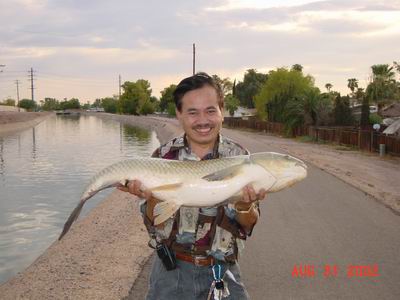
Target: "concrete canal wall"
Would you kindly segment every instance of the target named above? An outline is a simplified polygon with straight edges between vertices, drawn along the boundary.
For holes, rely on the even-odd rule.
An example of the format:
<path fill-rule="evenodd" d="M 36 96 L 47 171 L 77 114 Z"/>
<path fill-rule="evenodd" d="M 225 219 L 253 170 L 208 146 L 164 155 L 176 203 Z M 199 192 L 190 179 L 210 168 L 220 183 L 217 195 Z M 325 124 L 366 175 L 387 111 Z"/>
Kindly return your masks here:
<path fill-rule="evenodd" d="M 26 110 L 22 108 L 18 109 L 18 107 L 4 105 L 0 105 L 0 113 L 1 111 L 14 112 L 25 112 Z"/>
<path fill-rule="evenodd" d="M 13 134 L 19 131 L 25 130 L 35 126 L 47 118 L 53 115 L 53 113 L 47 112 L 22 112 L 0 111 L 0 136 L 3 136 Z"/>
<path fill-rule="evenodd" d="M 98 205 L 85 217 L 77 221 L 66 236 L 60 241 L 55 241 L 33 264 L 13 278 L 0 286 L 0 299 L 120 299 L 128 296 L 132 286 L 152 252 L 148 245 L 148 236 L 139 213 L 137 198 L 131 195 L 116 190 L 106 199 Z M 123 116 L 97 113 L 92 113 L 98 117 L 105 119 L 112 119 L 116 121 L 148 129 L 154 130 L 162 143 L 179 134 L 181 130 L 173 123 L 166 124 L 162 120 L 150 117 Z"/>

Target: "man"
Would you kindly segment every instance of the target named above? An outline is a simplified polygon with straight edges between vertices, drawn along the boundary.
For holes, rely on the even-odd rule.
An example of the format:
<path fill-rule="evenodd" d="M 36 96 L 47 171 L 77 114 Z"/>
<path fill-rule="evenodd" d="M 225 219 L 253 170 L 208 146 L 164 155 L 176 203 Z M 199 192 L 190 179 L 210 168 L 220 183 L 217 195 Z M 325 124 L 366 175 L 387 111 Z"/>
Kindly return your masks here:
<path fill-rule="evenodd" d="M 182 207 L 174 217 L 157 226 L 153 225 L 153 209 L 159 201 L 153 197 L 150 192 L 142 189 L 140 181 L 134 180 L 121 189 L 144 199 L 141 205 L 141 211 L 151 238 L 150 245 L 157 249 L 158 257 L 156 256 L 152 269 L 147 299 L 206 299 L 219 293 L 223 299 L 248 299 L 248 294 L 241 281 L 237 260 L 239 252 L 243 247 L 243 240 L 250 235 L 259 217 L 258 201 L 266 196 L 265 190 L 256 191 L 250 186 L 244 187 L 242 199 L 234 205 L 226 205 L 216 208 L 204 208 Z M 248 154 L 248 151 L 236 143 L 220 134 L 223 120 L 223 94 L 220 86 L 207 73 L 198 73 L 181 81 L 174 92 L 174 97 L 177 118 L 185 132 L 183 136 L 175 138 L 155 151 L 153 157 L 180 160 L 201 160 Z"/>

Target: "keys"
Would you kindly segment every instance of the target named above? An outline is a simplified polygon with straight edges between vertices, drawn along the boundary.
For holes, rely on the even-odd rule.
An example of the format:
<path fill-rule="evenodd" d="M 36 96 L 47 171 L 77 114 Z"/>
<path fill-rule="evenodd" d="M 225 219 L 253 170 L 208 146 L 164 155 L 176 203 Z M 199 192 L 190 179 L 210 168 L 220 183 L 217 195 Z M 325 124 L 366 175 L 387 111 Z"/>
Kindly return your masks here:
<path fill-rule="evenodd" d="M 230 294 L 227 285 L 228 284 L 224 282 L 221 275 L 222 271 L 222 269 L 221 265 L 217 264 L 212 267 L 213 275 L 214 279 L 211 286 L 210 293 L 212 289 L 212 291 L 213 297 L 214 295 L 214 300 L 220 300 L 229 296 Z"/>
<path fill-rule="evenodd" d="M 224 288 L 224 284 L 223 280 L 219 280 L 221 281 L 216 281 L 215 286 L 216 289 L 219 290 L 223 290 Z"/>
<path fill-rule="evenodd" d="M 230 294 L 230 293 L 226 284 L 222 279 L 218 281 L 214 281 L 213 284 L 215 286 L 213 292 L 214 300 L 221 300 L 229 296 Z"/>

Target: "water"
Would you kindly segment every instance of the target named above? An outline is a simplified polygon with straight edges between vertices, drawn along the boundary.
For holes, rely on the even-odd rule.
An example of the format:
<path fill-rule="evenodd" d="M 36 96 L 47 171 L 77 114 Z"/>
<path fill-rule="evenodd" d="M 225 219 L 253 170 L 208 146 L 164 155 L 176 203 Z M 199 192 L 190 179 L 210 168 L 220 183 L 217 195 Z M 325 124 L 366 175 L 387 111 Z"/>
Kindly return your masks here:
<path fill-rule="evenodd" d="M 52 243 L 57 239 L 67 218 L 79 200 L 81 194 L 90 179 L 96 172 L 112 163 L 135 156 L 149 156 L 155 148 L 159 146 L 155 133 L 90 116 L 54 116 L 41 123 L 36 127 L 8 137 L 0 138 L 0 283 L 5 281 L 28 266 Z M 106 197 L 111 191 L 104 191 L 92 198 L 85 206 L 83 215 Z"/>

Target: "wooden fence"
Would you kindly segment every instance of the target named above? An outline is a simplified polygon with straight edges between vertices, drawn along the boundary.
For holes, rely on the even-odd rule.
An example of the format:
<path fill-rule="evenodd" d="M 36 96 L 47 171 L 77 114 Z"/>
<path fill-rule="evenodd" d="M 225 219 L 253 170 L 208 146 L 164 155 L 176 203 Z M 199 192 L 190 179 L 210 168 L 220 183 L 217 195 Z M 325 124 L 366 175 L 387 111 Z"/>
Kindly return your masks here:
<path fill-rule="evenodd" d="M 294 137 L 299 136 L 309 136 L 318 142 L 327 142 L 356 147 L 362 150 L 373 152 L 379 152 L 380 145 L 384 143 L 386 153 L 391 153 L 389 154 L 400 156 L 400 138 L 381 134 L 372 130 L 367 130 L 355 129 L 352 127 L 327 127 L 304 126 L 293 129 L 290 135 Z M 238 118 L 225 118 L 224 121 L 225 125 L 232 128 L 248 128 L 277 135 L 285 135 L 285 130 L 283 124 L 263 121 L 259 121 L 253 118 L 245 120 Z"/>

